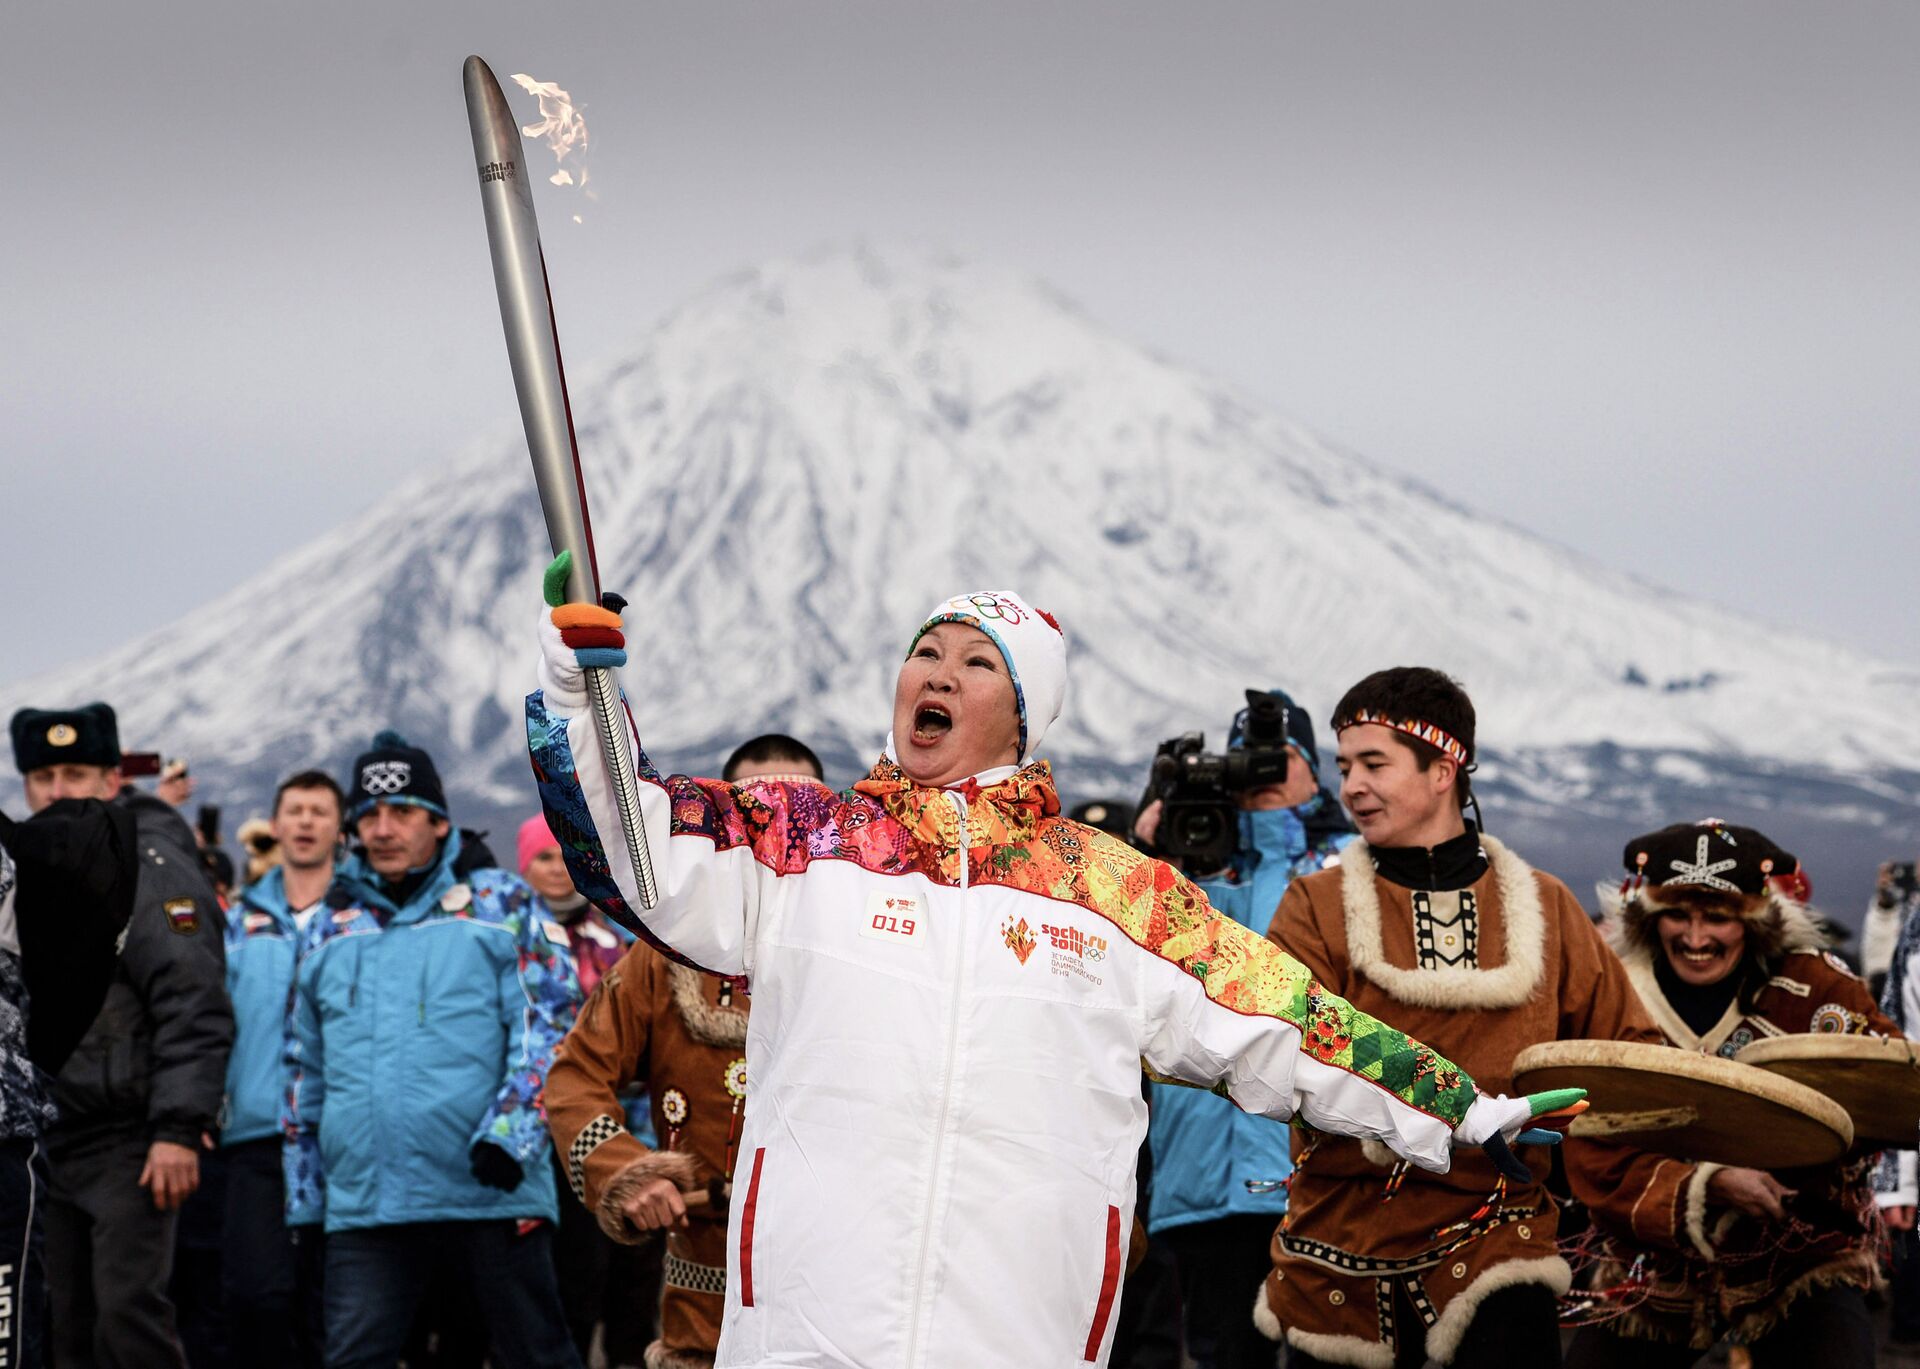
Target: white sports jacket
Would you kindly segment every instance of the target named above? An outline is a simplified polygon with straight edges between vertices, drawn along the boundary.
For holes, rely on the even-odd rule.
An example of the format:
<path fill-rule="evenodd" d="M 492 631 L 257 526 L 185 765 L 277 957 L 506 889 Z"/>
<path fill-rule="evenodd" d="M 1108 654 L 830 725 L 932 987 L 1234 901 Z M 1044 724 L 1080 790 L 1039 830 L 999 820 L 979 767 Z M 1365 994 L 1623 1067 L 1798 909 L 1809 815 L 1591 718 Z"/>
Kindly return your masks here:
<path fill-rule="evenodd" d="M 1473 1082 L 1443 1058 L 1322 990 L 1297 961 L 1226 916 L 1168 865 L 1063 817 L 1044 761 L 985 788 L 922 789 L 887 760 L 845 794 L 812 784 L 661 778 L 642 761 L 643 810 L 661 901 L 642 916 L 591 719 L 529 697 L 529 746 L 547 813 L 581 891 L 677 959 L 752 982 L 747 1058 L 750 1087 L 734 1185 L 719 1366 L 858 1366 L 869 1369 L 1105 1364 L 1132 1222 L 1136 1156 L 1148 1123 L 1140 1069 L 1221 1091 L 1246 1110 L 1381 1142 L 1426 1169 L 1447 1169 L 1453 1130 L 1475 1098 Z M 580 1161 L 619 1124 L 611 1117 L 570 1142 Z"/>

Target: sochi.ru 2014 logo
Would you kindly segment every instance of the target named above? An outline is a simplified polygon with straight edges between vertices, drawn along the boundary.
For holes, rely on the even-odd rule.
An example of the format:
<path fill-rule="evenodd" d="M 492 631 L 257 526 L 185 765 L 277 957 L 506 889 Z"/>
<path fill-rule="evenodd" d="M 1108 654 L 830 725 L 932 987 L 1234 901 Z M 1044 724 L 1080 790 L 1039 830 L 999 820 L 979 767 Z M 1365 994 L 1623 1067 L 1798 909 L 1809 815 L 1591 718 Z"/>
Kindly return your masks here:
<path fill-rule="evenodd" d="M 1106 959 L 1108 948 L 1107 938 L 1086 933 L 1078 928 L 1043 924 L 1041 932 L 1050 938 L 1053 947 L 1056 951 L 1070 954 L 1088 962 L 1097 962 Z"/>
<path fill-rule="evenodd" d="M 1013 952 L 1020 964 L 1024 966 L 1037 943 L 1027 922 L 1023 917 L 1017 924 L 1010 920 L 1003 925 L 1002 932 L 1004 943 Z"/>

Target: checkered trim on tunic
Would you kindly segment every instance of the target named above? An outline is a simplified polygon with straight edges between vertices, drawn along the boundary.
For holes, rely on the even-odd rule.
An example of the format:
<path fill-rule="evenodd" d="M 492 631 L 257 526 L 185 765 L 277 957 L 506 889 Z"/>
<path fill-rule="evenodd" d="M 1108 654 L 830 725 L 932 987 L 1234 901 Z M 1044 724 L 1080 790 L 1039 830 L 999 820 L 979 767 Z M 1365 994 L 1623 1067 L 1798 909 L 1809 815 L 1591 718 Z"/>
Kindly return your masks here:
<path fill-rule="evenodd" d="M 1405 1286 L 1410 1302 L 1426 1327 L 1431 1328 L 1439 1321 L 1439 1315 L 1426 1291 L 1423 1281 L 1417 1275 L 1409 1277 L 1405 1280 Z"/>
<path fill-rule="evenodd" d="M 587 1159 L 599 1146 L 618 1135 L 626 1134 L 626 1129 L 618 1119 L 606 1114 L 602 1114 L 592 1119 L 575 1138 L 568 1150 L 568 1174 L 570 1186 L 581 1202 L 586 1202 L 584 1167 Z"/>
<path fill-rule="evenodd" d="M 696 1292 L 720 1296 L 726 1293 L 726 1270 L 724 1266 L 710 1266 L 696 1263 L 679 1257 L 669 1252 L 664 1256 L 663 1279 L 665 1286 Z"/>
<path fill-rule="evenodd" d="M 1312 1264 L 1351 1276 L 1393 1277 L 1418 1274 L 1435 1266 L 1461 1248 L 1493 1229 L 1535 1216 L 1541 1209 L 1538 1205 L 1525 1208 L 1501 1208 L 1497 1213 L 1434 1249 L 1409 1258 L 1391 1259 L 1363 1255 L 1322 1242 L 1291 1234 L 1283 1228 L 1279 1234 L 1280 1247 L 1284 1253 Z M 1413 1299 L 1417 1308 L 1424 1291 Z"/>

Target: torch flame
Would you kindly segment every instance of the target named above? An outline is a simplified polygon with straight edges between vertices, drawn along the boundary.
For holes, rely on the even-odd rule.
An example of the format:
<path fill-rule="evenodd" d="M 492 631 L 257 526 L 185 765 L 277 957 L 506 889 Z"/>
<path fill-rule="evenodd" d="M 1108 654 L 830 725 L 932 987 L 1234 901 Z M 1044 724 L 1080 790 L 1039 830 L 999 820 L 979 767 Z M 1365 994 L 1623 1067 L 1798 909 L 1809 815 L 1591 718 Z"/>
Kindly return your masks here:
<path fill-rule="evenodd" d="M 522 126 L 525 136 L 543 138 L 560 166 L 549 179 L 551 184 L 586 189 L 588 182 L 586 155 L 589 141 L 586 122 L 568 92 L 552 82 L 541 82 L 522 72 L 510 78 L 538 100 L 541 122 Z"/>

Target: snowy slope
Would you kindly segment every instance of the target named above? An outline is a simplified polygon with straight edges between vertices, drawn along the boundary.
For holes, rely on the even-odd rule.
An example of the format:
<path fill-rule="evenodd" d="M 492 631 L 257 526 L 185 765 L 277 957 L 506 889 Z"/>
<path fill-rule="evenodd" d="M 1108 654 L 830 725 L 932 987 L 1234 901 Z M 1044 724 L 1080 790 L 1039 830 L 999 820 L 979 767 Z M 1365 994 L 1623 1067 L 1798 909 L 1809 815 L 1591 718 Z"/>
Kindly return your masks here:
<path fill-rule="evenodd" d="M 1323 720 L 1344 685 L 1378 665 L 1425 662 L 1456 673 L 1475 694 L 1490 771 L 1549 807 L 1598 795 L 1622 774 L 1608 742 L 1666 757 L 1642 778 L 1696 785 L 1715 758 L 1857 781 L 1869 809 L 1877 775 L 1920 771 L 1920 677 L 1807 635 L 1789 633 L 1615 573 L 1389 474 L 1233 392 L 1105 332 L 1041 285 L 934 254 L 859 248 L 777 263 L 723 281 L 664 320 L 623 364 L 573 383 L 604 581 L 631 597 L 636 662 L 626 681 L 651 749 L 674 763 L 709 766 L 739 737 L 774 724 L 814 741 L 846 768 L 878 753 L 903 635 L 934 600 L 965 587 L 1012 586 L 1060 617 L 1075 653 L 1067 718 L 1049 738 L 1056 764 L 1096 775 L 1147 756 L 1158 738 L 1199 726 L 1217 734 L 1246 684 L 1285 683 Z M 392 724 L 441 749 L 450 786 L 493 808 L 526 803 L 526 767 L 517 726 L 546 545 L 505 384 L 497 436 L 172 627 L 87 664 L 12 688 L 0 707 L 110 697 L 121 709 L 126 742 L 189 755 L 218 783 L 255 788 L 310 760 L 337 769 L 377 726 Z"/>

